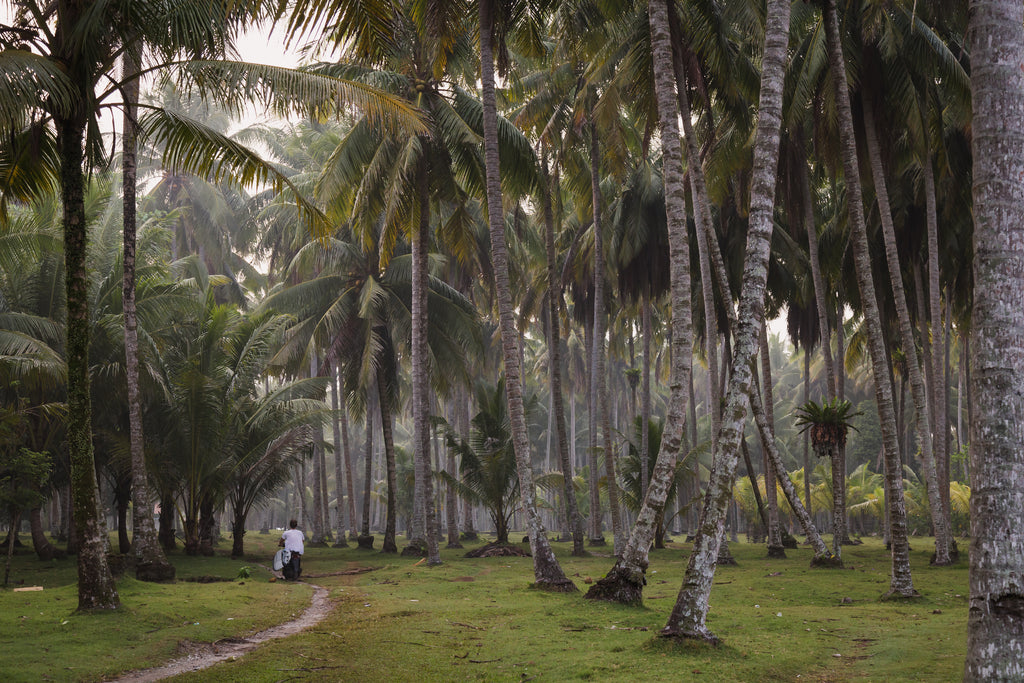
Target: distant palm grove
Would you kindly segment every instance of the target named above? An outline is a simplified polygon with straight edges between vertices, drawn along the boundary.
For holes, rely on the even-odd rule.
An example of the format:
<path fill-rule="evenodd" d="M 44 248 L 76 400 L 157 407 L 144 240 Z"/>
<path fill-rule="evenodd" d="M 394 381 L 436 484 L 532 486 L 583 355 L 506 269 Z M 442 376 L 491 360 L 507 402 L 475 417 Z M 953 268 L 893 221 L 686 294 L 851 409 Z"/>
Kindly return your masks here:
<path fill-rule="evenodd" d="M 673 536 L 693 540 L 689 564 L 662 636 L 719 641 L 705 624 L 713 574 L 741 533 L 777 558 L 804 536 L 822 573 L 843 565 L 843 546 L 877 534 L 892 548 L 889 599 L 916 596 L 907 550 L 910 535 L 934 537 L 934 565 L 971 563 L 967 680 L 1023 680 L 1024 668 L 1024 8 L 1019 1 L 652 0 L 648 3 L 532 0 L 425 1 L 8 0 L 0 25 L 0 496 L 8 530 L 28 526 L 38 555 L 77 554 L 80 609 L 112 609 L 121 604 L 110 563 L 126 564 L 144 581 L 174 580 L 166 550 L 209 555 L 223 533 L 241 557 L 246 533 L 282 527 L 297 516 L 310 541 L 440 559 L 438 547 L 488 533 L 503 545 L 528 537 L 536 588 L 575 592 L 550 547 L 557 539 L 579 554 L 605 544 L 614 564 L 585 597 L 640 605 L 650 548 Z M 295 69 L 241 61 L 234 46 L 243 31 L 274 35 L 303 56 Z"/>

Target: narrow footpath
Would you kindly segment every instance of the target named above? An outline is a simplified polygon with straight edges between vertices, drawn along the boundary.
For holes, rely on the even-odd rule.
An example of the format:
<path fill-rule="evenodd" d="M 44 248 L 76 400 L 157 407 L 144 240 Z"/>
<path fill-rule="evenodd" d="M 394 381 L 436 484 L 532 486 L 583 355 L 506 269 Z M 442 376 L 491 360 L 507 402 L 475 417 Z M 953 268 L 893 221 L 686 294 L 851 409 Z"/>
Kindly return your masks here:
<path fill-rule="evenodd" d="M 174 660 L 162 666 L 131 672 L 120 678 L 114 679 L 117 683 L 149 683 L 187 672 L 202 670 L 219 662 L 239 657 L 253 650 L 263 643 L 296 634 L 321 622 L 333 609 L 327 589 L 314 584 L 308 584 L 315 590 L 311 604 L 297 619 L 279 624 L 244 638 L 226 638 L 211 644 L 197 644 L 196 649 L 185 656 Z"/>

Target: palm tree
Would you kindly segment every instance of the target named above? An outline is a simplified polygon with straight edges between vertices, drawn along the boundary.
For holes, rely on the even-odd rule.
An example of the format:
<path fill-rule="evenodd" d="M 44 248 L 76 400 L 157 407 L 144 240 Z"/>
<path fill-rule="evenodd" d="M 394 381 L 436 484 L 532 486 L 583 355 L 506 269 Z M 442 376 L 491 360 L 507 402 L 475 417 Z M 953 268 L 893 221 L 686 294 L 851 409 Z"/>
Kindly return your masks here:
<path fill-rule="evenodd" d="M 1024 10 L 1019 3 L 996 0 L 973 2 L 968 42 L 972 63 L 974 191 L 974 301 L 972 333 L 972 395 L 975 410 L 971 424 L 971 498 L 970 609 L 965 681 L 1024 678 L 1024 636 L 1019 628 L 1022 594 L 1018 570 L 1024 563 L 1018 538 L 1024 521 L 1024 508 L 1019 503 L 1020 489 L 1015 483 L 1024 479 L 1024 446 L 1015 434 L 1024 420 L 1020 396 L 1024 395 L 1019 358 L 1023 324 L 1019 305 L 1022 294 L 1020 230 L 1024 222 L 1024 205 L 1020 200 L 1020 184 L 1024 174 L 1024 159 L 1019 146 L 1006 147 L 1008 141 L 1021 141 L 1024 131 L 1018 111 L 1024 94 L 1024 76 L 1017 65 L 1024 63 Z"/>
<path fill-rule="evenodd" d="M 891 385 L 879 311 L 872 274 L 864 215 L 851 107 L 835 0 L 824 0 L 824 26 L 828 45 L 829 63 L 839 118 L 838 122 L 845 182 L 849 199 L 847 203 L 854 254 L 854 262 L 871 352 L 871 360 L 877 403 L 883 431 L 891 538 L 892 564 L 890 595 L 907 598 L 916 594 L 910 572 L 908 544 L 897 431 Z"/>
<path fill-rule="evenodd" d="M 495 385 L 478 384 L 476 391 L 478 411 L 472 420 L 472 427 L 468 440 L 461 439 L 449 428 L 446 437 L 448 447 L 460 455 L 459 478 L 455 478 L 447 473 L 442 473 L 443 478 L 451 483 L 463 499 L 486 508 L 496 529 L 497 544 L 508 544 L 510 521 L 516 507 L 515 502 L 519 497 L 519 480 L 516 470 L 515 454 L 512 446 L 503 380 Z"/>

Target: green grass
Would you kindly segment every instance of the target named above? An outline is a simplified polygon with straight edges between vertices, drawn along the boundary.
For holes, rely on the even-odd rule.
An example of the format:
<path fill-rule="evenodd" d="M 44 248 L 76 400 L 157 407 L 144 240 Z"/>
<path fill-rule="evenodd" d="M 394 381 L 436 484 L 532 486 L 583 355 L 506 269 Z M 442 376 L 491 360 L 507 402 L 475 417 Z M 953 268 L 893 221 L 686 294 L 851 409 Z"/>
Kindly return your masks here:
<path fill-rule="evenodd" d="M 939 681 L 960 679 L 965 651 L 967 567 L 964 561 L 951 568 L 929 568 L 930 539 L 914 539 L 912 557 L 915 585 L 924 597 L 908 602 L 880 602 L 888 586 L 889 559 L 879 541 L 870 539 L 865 545 L 843 549 L 847 570 L 811 570 L 809 549 L 790 550 L 786 560 L 767 560 L 763 546 L 732 544 L 740 567 L 723 567 L 717 572 L 708 625 L 723 641 L 721 648 L 667 641 L 656 636 L 675 600 L 689 550 L 684 543 L 653 553 L 643 609 L 583 601 L 581 595 L 547 594 L 530 588 L 532 561 L 528 558 L 464 559 L 461 551 L 442 551 L 443 565 L 431 568 L 412 559 L 350 549 L 309 549 L 304 560 L 304 574 L 325 574 L 363 565 L 378 568 L 366 574 L 311 579 L 328 588 L 337 608 L 317 627 L 286 640 L 268 643 L 242 658 L 175 679 L 182 681 L 380 681 L 515 680 L 582 681 L 683 680 L 834 681 L 859 680 Z M 246 546 L 258 554 L 244 562 L 225 559 L 172 557 L 181 577 L 206 575 L 234 578 L 243 564 L 254 568 L 253 578 L 244 582 L 155 586 L 126 579 L 119 583 L 124 607 L 115 614 L 74 615 L 75 591 L 66 568 L 38 571 L 46 565 L 26 556 L 17 558 L 14 579 L 32 571 L 32 581 L 48 589 L 38 593 L 0 593 L 0 639 L 6 642 L 2 668 L 26 680 L 96 680 L 120 670 L 149 666 L 171 657 L 181 641 L 209 641 L 263 627 L 308 605 L 309 589 L 303 586 L 270 582 L 254 560 L 268 564 L 275 538 L 248 534 Z M 571 558 L 564 543 L 555 546 L 566 573 L 584 590 L 584 578 L 597 579 L 612 566 L 611 557 Z"/>

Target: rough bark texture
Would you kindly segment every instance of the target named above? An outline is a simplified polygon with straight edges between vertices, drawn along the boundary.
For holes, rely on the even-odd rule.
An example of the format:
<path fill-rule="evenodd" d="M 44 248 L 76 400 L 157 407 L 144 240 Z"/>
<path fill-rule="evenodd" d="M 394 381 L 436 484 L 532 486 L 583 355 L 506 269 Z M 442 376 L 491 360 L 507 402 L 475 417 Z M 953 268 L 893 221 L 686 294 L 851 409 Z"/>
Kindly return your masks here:
<path fill-rule="evenodd" d="M 123 89 L 125 101 L 122 147 L 123 203 L 123 302 L 130 454 L 131 476 L 133 543 L 137 579 L 145 581 L 172 581 L 175 576 L 175 568 L 168 562 L 159 542 L 153 516 L 153 508 L 144 453 L 141 401 L 139 395 L 139 368 L 135 284 L 136 240 L 136 184 L 137 174 L 136 151 L 137 146 L 136 123 L 139 84 L 137 79 L 126 80 Z M 136 73 L 140 70 L 133 50 L 127 50 L 124 59 L 126 73 Z"/>
<path fill-rule="evenodd" d="M 521 369 L 512 303 L 507 247 L 505 240 L 499 166 L 493 49 L 493 0 L 482 0 L 479 4 L 479 12 L 484 151 L 488 223 L 491 241 L 491 254 L 497 293 L 509 415 L 519 480 L 523 511 L 526 521 L 534 565 L 535 585 L 543 589 L 568 592 L 577 591 L 576 587 L 565 575 L 547 540 L 536 504 L 536 495 L 530 460 L 530 447 L 523 403 Z"/>
<path fill-rule="evenodd" d="M 759 345 L 764 313 L 764 298 L 773 221 L 774 200 L 781 121 L 782 91 L 789 31 L 789 2 L 785 0 L 768 0 L 759 110 L 754 149 L 749 226 L 730 380 L 718 443 L 719 450 L 705 500 L 704 518 L 695 540 L 681 589 L 662 635 L 703 639 L 718 642 L 706 625 L 711 588 L 737 465 L 752 377 L 751 365 Z"/>
<path fill-rule="evenodd" d="M 350 476 L 344 476 L 344 469 L 343 462 L 348 459 L 349 447 L 347 417 L 340 409 L 338 378 L 336 368 L 332 368 L 330 373 L 331 379 L 331 396 L 332 408 L 334 415 L 332 421 L 332 431 L 334 451 L 335 479 L 336 542 L 333 547 L 347 547 L 344 519 L 345 508 L 344 503 L 345 495 L 343 482 L 347 482 L 351 485 Z M 342 432 L 342 420 L 346 421 Z"/>
<path fill-rule="evenodd" d="M 624 550 L 612 570 L 589 589 L 585 597 L 637 605 L 641 603 L 650 546 L 656 531 L 659 514 L 663 509 L 681 448 L 686 419 L 687 393 L 691 369 L 692 331 L 690 308 L 689 248 L 687 238 L 685 187 L 682 150 L 680 142 L 673 67 L 667 10 L 663 0 L 651 0 L 648 7 L 652 50 L 655 92 L 657 98 L 664 165 L 665 200 L 669 235 L 672 320 L 670 395 L 661 449 L 652 472 L 646 495 Z"/>
<path fill-rule="evenodd" d="M 563 476 L 563 493 L 569 526 L 573 540 L 573 556 L 585 556 L 583 520 L 580 513 L 573 482 L 574 471 L 570 457 L 566 431 L 564 404 L 562 392 L 561 351 L 559 303 L 561 296 L 561 286 L 558 271 L 554 236 L 555 223 L 551 201 L 551 182 L 548 174 L 547 157 L 545 152 L 542 162 L 542 207 L 545 226 L 545 244 L 547 261 L 548 289 L 546 297 L 550 330 L 548 337 L 549 371 L 553 419 L 560 465 Z"/>
<path fill-rule="evenodd" d="M 119 598 L 106 556 L 108 543 L 100 511 L 92 438 L 89 363 L 90 334 L 88 274 L 86 264 L 87 228 L 84 201 L 83 143 L 85 122 L 83 113 L 58 123 L 60 149 L 67 306 L 66 338 L 67 388 L 67 415 L 66 436 L 68 445 L 74 520 L 80 543 L 78 550 L 78 609 L 113 609 L 119 607 Z"/>
<path fill-rule="evenodd" d="M 889 595 L 900 597 L 916 596 L 910 570 L 907 525 L 897 431 L 885 345 L 872 275 L 864 215 L 855 137 L 835 0 L 824 0 L 824 15 L 830 67 L 836 98 L 847 201 L 857 281 L 863 304 L 875 391 L 881 426 L 886 466 L 885 474 L 888 511 L 890 519 L 892 564 Z"/>
<path fill-rule="evenodd" d="M 374 431 L 373 426 L 372 409 L 374 402 L 368 398 L 365 420 L 365 439 L 363 491 L 361 528 L 358 542 L 360 548 L 367 547 L 367 542 L 362 539 L 369 538 L 368 544 L 371 548 L 373 540 L 370 534 L 370 514 L 372 474 L 373 438 Z"/>
<path fill-rule="evenodd" d="M 437 517 L 434 502 L 434 490 L 430 454 L 429 395 L 430 389 L 429 378 L 430 364 L 427 337 L 428 324 L 427 305 L 428 284 L 427 261 L 430 209 L 426 157 L 418 163 L 417 182 L 419 197 L 419 219 L 415 228 L 412 241 L 412 307 L 411 352 L 414 431 L 413 440 L 416 496 L 423 508 L 417 512 L 422 515 L 413 528 L 425 534 L 422 538 L 429 565 L 441 565 L 439 550 Z M 429 143 L 423 138 L 423 147 L 429 150 Z M 415 545 L 419 538 L 414 538 L 409 545 Z"/>
<path fill-rule="evenodd" d="M 765 485 L 768 520 L 767 539 L 768 556 L 774 558 L 786 558 L 779 517 L 776 478 L 776 468 L 768 453 L 769 447 L 774 446 L 774 400 L 772 386 L 772 374 L 766 325 L 762 328 L 761 343 L 761 362 L 763 383 L 765 414 L 767 421 L 765 433 L 761 435 L 761 439 L 764 456 Z"/>
<path fill-rule="evenodd" d="M 387 486 L 387 506 L 384 538 L 382 542 L 382 553 L 397 553 L 396 533 L 397 513 L 397 477 L 393 436 L 393 417 L 390 404 L 390 397 L 383 371 L 378 368 L 377 377 L 378 396 L 380 407 L 382 434 L 385 455 Z"/>
<path fill-rule="evenodd" d="M 887 262 L 898 323 L 915 410 L 917 432 L 935 537 L 936 556 L 933 564 L 950 565 L 950 540 L 949 527 L 945 517 L 936 472 L 931 425 L 932 419 L 929 400 L 925 386 L 902 278 L 902 273 L 886 183 L 874 118 L 874 104 L 869 96 L 864 102 L 865 134 L 881 221 Z"/>
<path fill-rule="evenodd" d="M 1024 442 L 1024 196 L 1024 7 L 1016 0 L 973 0 L 970 4 L 969 44 L 972 58 L 973 130 L 974 271 L 975 275 L 970 389 L 974 412 L 970 425 L 971 499 L 970 594 L 967 655 L 964 678 L 969 681 L 1024 681 Z"/>

